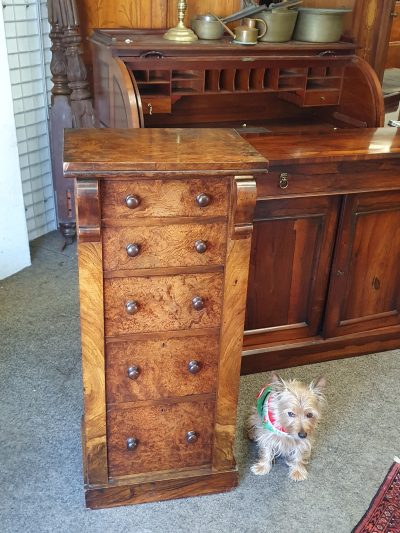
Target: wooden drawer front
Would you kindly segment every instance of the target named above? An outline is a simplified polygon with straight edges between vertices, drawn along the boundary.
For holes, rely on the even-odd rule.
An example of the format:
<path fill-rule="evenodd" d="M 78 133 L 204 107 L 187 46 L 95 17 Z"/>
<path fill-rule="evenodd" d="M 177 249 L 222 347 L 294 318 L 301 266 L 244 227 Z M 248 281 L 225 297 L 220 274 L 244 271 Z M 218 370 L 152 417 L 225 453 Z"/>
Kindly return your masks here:
<path fill-rule="evenodd" d="M 165 338 L 158 340 L 147 340 L 132 342 L 108 342 L 106 348 L 106 379 L 107 403 L 125 402 L 148 399 L 160 399 L 168 397 L 184 396 L 202 393 L 210 393 L 215 391 L 217 377 L 219 346 L 219 336 L 206 336 L 178 338 Z"/>
<path fill-rule="evenodd" d="M 157 96 L 147 96 L 145 97 L 141 97 L 143 114 L 146 115 L 150 115 L 154 113 L 171 113 L 171 100 L 170 96 L 161 97 Z"/>
<path fill-rule="evenodd" d="M 183 401 L 164 404 L 158 404 L 143 406 L 135 406 L 124 409 L 110 409 L 107 414 L 107 426 L 109 473 L 111 477 L 204 465 L 211 463 L 211 445 L 214 414 L 214 403 L 211 399 L 203 401 Z M 195 442 L 187 443 L 187 432 L 195 432 L 197 437 Z M 129 439 L 136 439 L 137 445 L 129 451 L 127 444 Z"/>
<path fill-rule="evenodd" d="M 142 268 L 207 265 L 222 265 L 224 262 L 226 242 L 226 224 L 198 224 L 168 225 L 148 227 L 135 226 L 122 228 L 105 228 L 103 232 L 103 253 L 104 267 L 106 271 Z M 137 255 L 133 257 L 128 255 L 127 246 L 131 244 L 138 245 L 139 251 Z M 207 251 L 202 252 L 204 244 Z M 137 252 L 134 247 L 133 253 Z M 201 251 L 197 251 L 196 246 Z"/>
<path fill-rule="evenodd" d="M 271 167 L 267 177 L 257 181 L 257 199 L 272 197 L 305 195 L 310 196 L 325 194 L 343 194 L 376 190 L 393 190 L 400 189 L 398 161 L 357 161 L 322 163 L 300 163 L 296 165 L 284 164 Z"/>
<path fill-rule="evenodd" d="M 318 106 L 335 105 L 339 104 L 341 94 L 339 90 L 316 90 L 314 91 L 307 91 L 304 96 L 304 106 Z"/>
<path fill-rule="evenodd" d="M 183 180 L 133 180 L 128 182 L 106 181 L 102 184 L 102 217 L 108 219 L 123 219 L 151 217 L 193 216 L 202 217 L 227 216 L 228 198 L 227 178 L 217 178 L 197 179 L 194 175 L 193 179 Z M 202 193 L 207 194 L 210 198 L 210 204 L 205 207 L 200 207 L 196 202 L 196 197 Z M 130 195 L 134 195 L 140 199 L 138 207 L 129 209 L 124 200 Z"/>
<path fill-rule="evenodd" d="M 218 327 L 220 323 L 222 303 L 223 279 L 223 273 L 210 273 L 206 274 L 146 277 L 104 279 L 105 311 L 105 331 L 107 336 L 131 333 L 199 328 Z M 196 297 L 203 298 L 204 308 L 200 310 L 194 310 L 192 300 Z M 136 302 L 138 310 L 135 314 L 128 314 L 126 307 L 127 302 Z"/>

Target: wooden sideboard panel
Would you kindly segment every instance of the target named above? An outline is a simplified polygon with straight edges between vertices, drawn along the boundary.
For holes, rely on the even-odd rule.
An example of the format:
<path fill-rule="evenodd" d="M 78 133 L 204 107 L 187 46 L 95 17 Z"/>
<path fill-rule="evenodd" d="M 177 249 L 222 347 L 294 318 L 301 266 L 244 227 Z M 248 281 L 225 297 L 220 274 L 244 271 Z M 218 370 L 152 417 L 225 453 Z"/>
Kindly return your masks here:
<path fill-rule="evenodd" d="M 374 193 L 360 195 L 350 195 L 346 198 L 339 228 L 335 257 L 333 263 L 327 307 L 325 334 L 330 337 L 392 326 L 400 326 L 400 206 L 400 192 Z"/>
<path fill-rule="evenodd" d="M 329 271 L 336 229 L 339 197 L 326 197 L 302 198 L 283 200 L 269 200 L 257 202 L 255 213 L 247 302 L 245 329 L 249 342 L 255 343 L 255 337 L 261 333 L 264 342 L 275 342 L 281 340 L 310 337 L 317 334 L 322 318 L 325 297 L 329 276 Z"/>

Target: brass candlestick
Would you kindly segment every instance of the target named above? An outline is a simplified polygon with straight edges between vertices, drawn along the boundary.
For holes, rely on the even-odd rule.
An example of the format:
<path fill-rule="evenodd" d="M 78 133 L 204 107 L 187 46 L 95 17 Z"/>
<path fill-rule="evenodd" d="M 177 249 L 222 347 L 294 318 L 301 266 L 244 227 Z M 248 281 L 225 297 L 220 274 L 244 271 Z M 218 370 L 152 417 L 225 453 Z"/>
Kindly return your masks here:
<path fill-rule="evenodd" d="M 184 19 L 187 7 L 187 2 L 184 0 L 178 0 L 177 4 L 178 16 L 178 22 L 177 26 L 168 30 L 163 36 L 165 39 L 182 42 L 192 42 L 198 40 L 198 38 L 195 33 L 184 25 Z"/>

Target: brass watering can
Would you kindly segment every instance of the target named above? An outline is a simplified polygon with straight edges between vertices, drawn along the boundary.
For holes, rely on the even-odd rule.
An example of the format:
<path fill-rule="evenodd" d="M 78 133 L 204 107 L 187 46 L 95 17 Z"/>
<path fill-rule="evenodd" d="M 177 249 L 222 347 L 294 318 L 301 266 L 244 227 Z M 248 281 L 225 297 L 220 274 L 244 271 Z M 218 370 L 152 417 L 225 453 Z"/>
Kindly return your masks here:
<path fill-rule="evenodd" d="M 240 44 L 253 45 L 257 44 L 258 39 L 260 39 L 264 36 L 267 31 L 267 26 L 264 20 L 260 19 L 252 18 L 244 18 L 244 24 L 240 26 L 234 28 L 233 31 L 224 24 L 221 20 L 216 17 L 219 21 L 224 27 L 227 32 L 234 38 L 234 42 Z M 260 34 L 256 24 L 258 21 L 264 28 Z"/>

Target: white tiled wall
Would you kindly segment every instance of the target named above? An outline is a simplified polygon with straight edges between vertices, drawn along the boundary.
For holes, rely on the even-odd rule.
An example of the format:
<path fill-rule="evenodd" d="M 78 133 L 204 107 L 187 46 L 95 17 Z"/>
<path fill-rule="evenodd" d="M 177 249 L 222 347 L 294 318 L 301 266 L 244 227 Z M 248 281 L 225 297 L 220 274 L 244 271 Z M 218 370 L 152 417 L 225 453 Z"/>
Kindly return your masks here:
<path fill-rule="evenodd" d="M 2 0 L 4 20 L 15 116 L 27 226 L 30 240 L 38 237 L 56 228 L 56 219 L 49 144 L 48 117 L 49 90 L 51 85 L 49 66 L 51 57 L 47 18 L 47 6 L 45 0 Z"/>

